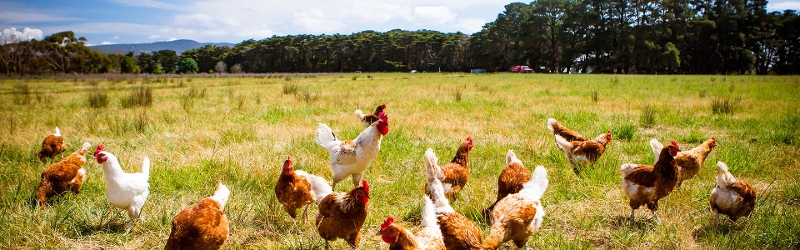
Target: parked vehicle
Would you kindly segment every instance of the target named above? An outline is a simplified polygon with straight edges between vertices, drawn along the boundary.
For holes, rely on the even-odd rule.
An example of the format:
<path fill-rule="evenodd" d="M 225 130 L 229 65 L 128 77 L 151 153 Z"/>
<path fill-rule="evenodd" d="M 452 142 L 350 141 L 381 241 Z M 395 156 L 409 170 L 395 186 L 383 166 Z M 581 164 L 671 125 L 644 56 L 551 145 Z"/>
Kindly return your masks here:
<path fill-rule="evenodd" d="M 522 73 L 531 73 L 534 71 L 529 66 L 525 65 L 516 65 L 512 67 L 511 68 L 511 72 Z"/>

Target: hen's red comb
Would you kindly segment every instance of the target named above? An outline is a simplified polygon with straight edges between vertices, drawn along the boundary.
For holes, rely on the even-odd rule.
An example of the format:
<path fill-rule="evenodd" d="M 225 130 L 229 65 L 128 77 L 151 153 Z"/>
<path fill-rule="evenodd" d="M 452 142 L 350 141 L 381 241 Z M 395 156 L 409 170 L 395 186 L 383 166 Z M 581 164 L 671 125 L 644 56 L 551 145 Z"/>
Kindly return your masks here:
<path fill-rule="evenodd" d="M 391 216 L 389 216 L 381 225 L 381 230 L 384 230 L 394 222 L 394 218 Z"/>
<path fill-rule="evenodd" d="M 386 108 L 386 104 L 384 103 L 383 103 L 379 106 L 381 106 L 381 108 L 385 109 Z"/>
<path fill-rule="evenodd" d="M 93 155 L 96 157 L 100 152 L 104 150 L 104 146 L 103 144 L 99 144 L 96 149 Z"/>
<path fill-rule="evenodd" d="M 369 184 L 368 186 L 367 180 L 362 180 L 362 186 L 366 194 L 369 195 Z"/>
<path fill-rule="evenodd" d="M 289 166 L 293 165 L 292 164 L 292 160 L 291 162 L 290 156 L 287 156 L 287 160 L 284 163 L 284 167 Z"/>
<path fill-rule="evenodd" d="M 383 112 L 382 112 L 380 113 L 379 114 L 379 119 L 388 124 L 388 119 L 387 115 Z"/>
<path fill-rule="evenodd" d="M 471 144 L 473 144 L 473 138 L 472 140 L 471 136 L 469 136 L 465 139 Z"/>
<path fill-rule="evenodd" d="M 673 140 L 672 142 L 671 140 L 671 144 L 677 148 L 679 148 L 678 144 Z"/>

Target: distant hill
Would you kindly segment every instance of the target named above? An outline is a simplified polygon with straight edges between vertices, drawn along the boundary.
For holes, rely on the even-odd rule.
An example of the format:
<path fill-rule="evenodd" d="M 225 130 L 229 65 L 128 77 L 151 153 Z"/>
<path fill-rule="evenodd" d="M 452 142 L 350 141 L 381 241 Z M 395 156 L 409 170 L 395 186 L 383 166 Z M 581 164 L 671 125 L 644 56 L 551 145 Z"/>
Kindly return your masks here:
<path fill-rule="evenodd" d="M 179 54 L 187 50 L 198 48 L 208 45 L 224 46 L 231 47 L 235 46 L 235 44 L 229 43 L 200 43 L 193 40 L 181 39 L 182 40 L 177 40 L 165 42 L 143 43 L 137 44 L 120 44 L 100 45 L 90 46 L 90 48 L 105 54 L 128 53 L 129 51 L 133 51 L 137 54 L 144 53 L 149 53 L 153 51 L 164 50 L 172 50 Z"/>

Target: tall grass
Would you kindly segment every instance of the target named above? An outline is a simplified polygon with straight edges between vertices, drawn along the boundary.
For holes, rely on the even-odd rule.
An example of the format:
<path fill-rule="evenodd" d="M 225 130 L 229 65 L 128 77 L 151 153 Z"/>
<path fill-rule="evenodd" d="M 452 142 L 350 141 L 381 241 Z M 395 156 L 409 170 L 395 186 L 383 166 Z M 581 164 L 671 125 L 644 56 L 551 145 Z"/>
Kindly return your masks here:
<path fill-rule="evenodd" d="M 125 108 L 138 107 L 147 107 L 151 106 L 153 102 L 153 98 L 152 89 L 148 86 L 142 84 L 137 88 L 131 89 L 127 95 L 121 99 L 121 106 Z"/>
<path fill-rule="evenodd" d="M 717 114 L 734 114 L 735 110 L 739 104 L 741 99 L 740 96 L 736 98 L 728 98 L 724 99 L 720 98 L 716 98 L 711 101 L 711 105 L 712 113 L 716 115 Z"/>
<path fill-rule="evenodd" d="M 0 80 L 0 103 L 8 104 L 0 112 L 4 136 L 0 146 L 0 190 L 0 248 L 25 249 L 162 249 L 170 232 L 172 219 L 179 211 L 211 195 L 219 181 L 231 188 L 231 196 L 225 208 L 232 229 L 224 247 L 228 249 L 323 249 L 324 243 L 311 221 L 298 220 L 299 236 L 272 192 L 287 155 L 295 161 L 295 168 L 331 180 L 329 152 L 314 142 L 318 122 L 328 124 L 342 141 L 355 138 L 365 129 L 351 112 L 386 102 L 390 131 L 382 140 L 380 153 L 364 175 L 372 187 L 367 220 L 362 230 L 361 249 L 383 249 L 388 246 L 374 233 L 388 215 L 413 232 L 418 232 L 424 176 L 422 155 L 429 146 L 438 154 L 440 166 L 449 161 L 464 138 L 471 135 L 475 143 L 469 158 L 469 181 L 451 207 L 476 222 L 485 237 L 491 228 L 479 213 L 496 199 L 497 179 L 504 167 L 507 150 L 514 150 L 529 171 L 539 164 L 548 169 L 549 186 L 541 200 L 546 213 L 543 225 L 527 242 L 529 248 L 560 249 L 751 249 L 794 249 L 800 241 L 800 196 L 798 139 L 800 123 L 796 102 L 800 101 L 787 77 L 714 76 L 716 83 L 704 85 L 710 96 L 728 92 L 729 82 L 736 82 L 735 92 L 747 106 L 736 107 L 734 115 L 710 115 L 710 98 L 700 98 L 687 83 L 710 81 L 708 76 L 551 75 L 492 74 L 477 76 L 465 74 L 372 74 L 355 82 L 349 74 L 315 75 L 270 75 L 223 80 L 209 77 L 175 77 L 185 88 L 152 84 L 154 98 L 151 105 L 126 108 L 114 103 L 141 88 L 141 79 L 133 76 L 109 76 L 96 86 L 72 79 Z M 143 210 L 143 219 L 131 223 L 125 212 L 109 204 L 102 167 L 90 157 L 84 166 L 89 176 L 80 193 L 56 197 L 43 209 L 31 202 L 43 169 L 59 159 L 41 163 L 33 154 L 55 125 L 60 127 L 70 154 L 83 142 L 106 145 L 106 150 L 115 154 L 126 172 L 139 172 L 144 155 L 151 159 L 150 194 Z M 621 191 L 619 168 L 623 163 L 652 164 L 655 160 L 647 142 L 652 138 L 695 146 L 713 136 L 719 141 L 698 174 L 660 201 L 659 223 L 654 223 L 645 207 L 636 211 L 636 222 L 628 227 L 625 222 L 630 212 L 626 195 Z M 715 229 L 707 198 L 715 185 L 715 162 L 726 161 L 734 176 L 751 184 L 760 196 L 752 217 L 731 223 L 723 215 L 721 228 Z M 576 175 L 546 128 L 547 117 L 556 117 L 566 126 L 590 138 L 611 129 L 615 137 L 594 167 L 588 167 Z M 15 105 L 13 91 L 16 84 L 27 84 L 30 89 L 49 94 L 50 105 Z M 84 104 L 93 89 L 102 88 L 109 104 L 100 110 Z M 587 94 L 600 90 L 607 105 L 595 105 Z M 337 192 L 347 192 L 353 185 L 348 180 L 337 184 Z M 331 242 L 334 249 L 348 249 L 342 240 Z M 312 219 L 318 208 L 312 204 L 308 211 Z M 460 90 L 462 98 L 456 103 L 454 90 Z M 39 103 L 31 90 L 33 104 Z"/>
<path fill-rule="evenodd" d="M 108 106 L 108 96 L 107 91 L 103 89 L 98 87 L 90 88 L 87 92 L 87 103 L 89 107 L 94 108 L 102 108 Z"/>
<path fill-rule="evenodd" d="M 658 112 L 655 106 L 651 105 L 647 105 L 642 108 L 640 117 L 639 118 L 639 124 L 644 127 L 649 128 L 655 125 L 656 121 L 657 112 Z"/>

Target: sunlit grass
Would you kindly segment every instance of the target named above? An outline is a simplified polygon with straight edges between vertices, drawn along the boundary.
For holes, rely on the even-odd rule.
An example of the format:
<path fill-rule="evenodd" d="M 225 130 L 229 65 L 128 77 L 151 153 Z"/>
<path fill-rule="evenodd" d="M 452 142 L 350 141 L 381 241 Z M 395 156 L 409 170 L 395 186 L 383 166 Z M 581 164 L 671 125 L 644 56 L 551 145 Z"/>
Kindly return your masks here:
<path fill-rule="evenodd" d="M 0 146 L 0 246 L 11 248 L 133 248 L 137 249 L 164 248 L 172 219 L 180 210 L 211 194 L 219 181 L 229 186 L 233 194 L 225 210 L 232 223 L 226 248 L 295 249 L 322 248 L 323 242 L 311 224 L 317 208 L 311 207 L 309 221 L 300 224 L 301 235 L 294 234 L 291 220 L 273 196 L 273 188 L 286 155 L 291 155 L 297 168 L 331 179 L 328 153 L 314 142 L 316 123 L 327 123 L 341 139 L 354 139 L 364 128 L 352 113 L 356 109 L 368 110 L 386 102 L 391 131 L 383 140 L 381 153 L 364 176 L 372 186 L 369 217 L 362 231 L 362 250 L 388 247 L 374 234 L 386 216 L 393 216 L 416 233 L 424 178 L 422 155 L 429 146 L 437 152 L 441 163 L 451 159 L 459 142 L 470 135 L 476 143 L 470 157 L 470 181 L 453 207 L 478 223 L 486 235 L 489 230 L 479 211 L 494 202 L 497 176 L 504 167 L 505 153 L 512 148 L 529 169 L 541 164 L 549 170 L 550 186 L 542 199 L 547 213 L 542 229 L 529 239 L 532 248 L 696 248 L 713 249 L 752 248 L 796 248 L 800 242 L 800 191 L 797 147 L 800 123 L 796 80 L 792 77 L 700 76 L 559 75 L 372 74 L 366 75 L 273 75 L 248 78 L 194 78 L 182 77 L 144 80 L 135 78 L 51 79 L 1 80 L 0 89 L 0 130 L 4 134 Z M 133 224 L 126 234 L 127 216 L 107 202 L 102 167 L 95 162 L 86 163 L 89 178 L 79 195 L 68 194 L 53 201 L 50 207 L 39 209 L 32 200 L 42 169 L 58 160 L 39 161 L 33 154 L 56 125 L 63 131 L 70 153 L 86 140 L 94 145 L 101 143 L 119 157 L 125 171 L 139 171 L 143 156 L 151 158 L 151 194 L 144 208 L 144 221 Z M 637 212 L 637 223 L 629 227 L 623 222 L 630 210 L 620 186 L 619 165 L 630 162 L 648 164 L 654 161 L 648 142 L 654 137 L 663 142 L 675 140 L 682 145 L 696 145 L 714 136 L 719 142 L 699 174 L 661 201 L 660 224 L 652 223 L 644 207 Z M 751 183 L 761 196 L 753 216 L 733 224 L 724 219 L 720 229 L 713 229 L 708 199 L 714 184 L 715 161 L 726 161 L 734 175 Z M 611 129 L 615 139 L 594 167 L 575 175 L 562 152 L 556 149 L 546 126 L 547 117 L 557 118 L 562 124 L 592 138 Z M 736 96 L 735 112 L 714 112 L 713 98 L 729 99 Z M 150 95 L 151 104 L 126 107 L 120 101 L 139 92 L 144 104 Z M 90 95 L 101 88 L 105 101 L 92 101 Z M 332 243 L 335 249 L 346 249 L 343 240 Z M 338 191 L 349 189 L 352 184 L 343 181 Z"/>

